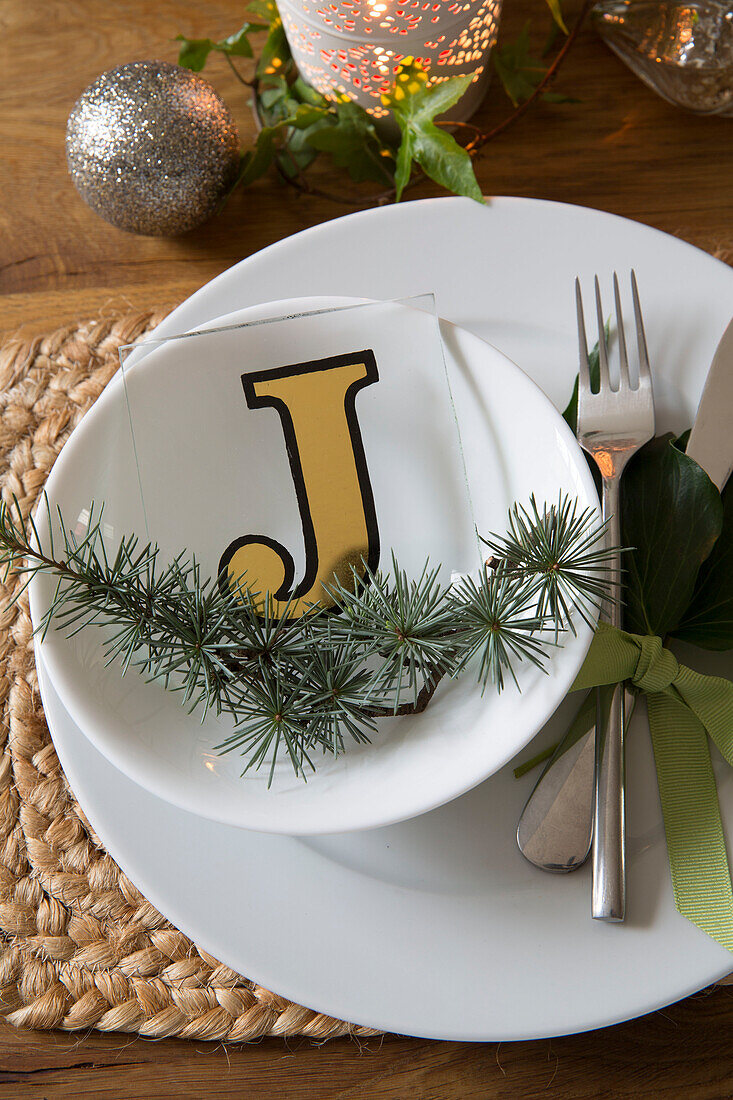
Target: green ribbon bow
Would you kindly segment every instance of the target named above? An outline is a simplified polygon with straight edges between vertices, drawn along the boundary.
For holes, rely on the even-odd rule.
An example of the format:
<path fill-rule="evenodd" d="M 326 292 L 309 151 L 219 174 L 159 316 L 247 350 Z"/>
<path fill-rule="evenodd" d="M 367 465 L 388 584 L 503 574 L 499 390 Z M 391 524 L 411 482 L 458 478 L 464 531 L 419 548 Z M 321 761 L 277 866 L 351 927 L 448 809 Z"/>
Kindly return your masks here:
<path fill-rule="evenodd" d="M 679 663 L 658 637 L 635 635 L 600 622 L 582 669 L 570 690 L 575 691 L 628 681 L 647 696 L 648 714 L 656 766 L 676 909 L 729 951 L 733 951 L 733 891 L 708 740 L 710 736 L 728 763 L 733 765 L 733 683 L 719 677 L 702 675 Z"/>

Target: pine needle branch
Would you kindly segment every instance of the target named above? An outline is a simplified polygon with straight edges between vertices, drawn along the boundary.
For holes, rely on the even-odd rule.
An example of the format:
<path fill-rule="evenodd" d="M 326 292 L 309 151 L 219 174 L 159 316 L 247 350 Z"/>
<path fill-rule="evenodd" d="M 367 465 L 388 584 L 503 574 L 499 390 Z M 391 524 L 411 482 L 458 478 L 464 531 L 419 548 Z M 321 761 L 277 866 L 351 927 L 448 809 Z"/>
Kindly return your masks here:
<path fill-rule="evenodd" d="M 426 564 L 416 581 L 408 577 L 393 555 L 390 574 L 367 571 L 348 588 L 334 581 L 330 607 L 316 605 L 302 617 L 275 616 L 271 598 L 248 587 L 244 576 L 233 589 L 203 576 L 196 558 L 183 553 L 165 565 L 156 546 L 125 535 L 112 553 L 105 543 L 101 509 L 92 508 L 81 533 L 69 529 L 58 515 L 60 538 L 54 539 L 50 520 L 45 544 L 33 518 L 24 518 L 19 503 L 0 504 L 0 568 L 20 576 L 16 599 L 40 571 L 55 577 L 57 586 L 36 632 L 44 636 L 52 622 L 70 637 L 89 626 L 105 627 L 102 644 L 107 662 L 118 661 L 123 675 L 132 668 L 177 694 L 187 710 L 224 716 L 232 725 L 217 749 L 242 754 L 244 772 L 266 767 L 270 784 L 283 757 L 299 777 L 315 768 L 318 754 L 340 755 L 348 743 L 368 743 L 379 719 L 423 712 L 444 678 L 472 669 L 483 691 L 491 684 L 501 692 L 508 677 L 519 687 L 518 666 L 531 665 L 544 671 L 563 634 L 575 631 L 575 614 L 589 622 L 610 590 L 612 549 L 604 546 L 605 529 L 590 512 L 562 494 L 556 504 L 540 507 L 534 499 L 509 511 L 507 533 L 484 540 L 495 556 L 478 571 L 447 586 L 440 581 L 440 568 Z"/>

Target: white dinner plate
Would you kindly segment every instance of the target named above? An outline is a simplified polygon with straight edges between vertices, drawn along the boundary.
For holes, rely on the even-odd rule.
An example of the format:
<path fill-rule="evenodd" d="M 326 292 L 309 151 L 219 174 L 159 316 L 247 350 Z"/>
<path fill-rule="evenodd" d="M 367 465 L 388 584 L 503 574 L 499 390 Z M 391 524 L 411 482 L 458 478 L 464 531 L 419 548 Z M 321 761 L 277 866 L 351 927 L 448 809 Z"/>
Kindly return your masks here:
<path fill-rule="evenodd" d="M 517 670 L 521 694 L 511 682 L 504 692 L 481 691 L 473 668 L 457 679 L 443 681 L 424 714 L 382 720 L 368 745 L 349 745 L 340 757 L 314 757 L 316 771 L 305 782 L 281 759 L 268 788 L 268 767 L 243 775 L 239 753 L 221 754 L 214 750 L 233 730 L 233 721 L 186 712 L 178 696 L 106 660 L 98 627 L 73 634 L 51 628 L 42 642 L 44 662 L 67 712 L 109 760 L 138 784 L 182 808 L 222 823 L 287 835 L 311 835 L 373 828 L 413 817 L 457 797 L 499 769 L 530 741 L 563 699 L 580 668 L 592 633 L 579 619 L 576 636 L 568 632 L 543 671 L 529 662 Z M 329 323 L 328 339 L 370 340 L 395 409 L 391 421 L 383 400 L 361 404 L 359 412 L 386 562 L 392 549 L 409 575 L 418 576 L 427 558 L 443 567 L 447 584 L 452 570 L 478 568 L 481 558 L 474 531 L 503 533 L 512 502 L 556 502 L 561 492 L 578 501 L 580 511 L 597 507 L 597 496 L 586 461 L 569 428 L 539 388 L 505 356 L 479 338 L 446 322 L 441 327 L 450 394 L 446 385 L 442 354 L 421 373 L 408 369 L 410 351 L 418 347 L 428 360 L 436 321 L 429 313 L 393 302 L 301 317 L 304 311 L 354 304 L 349 300 L 320 297 L 280 302 L 217 318 L 217 327 L 239 325 L 263 317 L 290 316 L 281 337 L 265 324 L 225 335 L 233 363 L 224 354 L 216 368 L 227 400 L 233 378 L 239 390 L 242 356 L 280 363 L 293 356 L 291 325 L 297 326 L 297 356 L 310 361 L 323 343 L 322 326 Z M 136 457 L 146 478 L 141 422 L 146 406 L 152 432 L 160 434 L 160 407 L 176 426 L 178 446 L 166 436 L 160 458 L 149 459 L 158 502 L 149 518 L 151 539 L 162 533 L 171 557 L 183 546 L 194 546 L 205 573 L 215 570 L 222 544 L 208 566 L 200 529 L 217 550 L 217 509 L 204 504 L 210 471 L 200 471 L 198 451 L 184 459 L 187 438 L 197 431 L 206 393 L 216 386 L 212 361 L 202 373 L 197 338 L 155 345 L 128 380 L 127 393 L 145 387 L 131 406 L 138 415 L 133 449 L 121 377 L 112 382 L 64 447 L 45 488 L 51 515 L 75 518 L 92 500 L 105 501 L 105 522 L 117 532 L 139 531 L 140 497 Z M 228 420 L 216 402 L 213 412 L 221 449 L 217 463 L 214 440 L 207 439 L 205 460 L 216 472 L 223 519 L 270 535 L 289 499 L 263 451 L 266 443 L 248 422 L 242 432 L 240 408 L 228 400 Z M 55 594 L 56 580 L 40 573 L 31 584 L 31 614 L 39 623 Z M 408 433 L 416 456 L 408 461 L 395 442 Z M 178 381 L 187 369 L 198 398 L 182 391 Z M 175 473 L 165 476 L 171 449 L 180 456 Z M 474 509 L 460 506 L 467 479 Z M 462 433 L 459 450 L 450 398 Z M 280 541 L 295 547 L 297 529 Z M 232 453 L 237 436 L 241 437 L 239 460 Z M 263 496 L 258 520 L 249 515 Z M 404 407 L 421 405 L 422 417 Z"/>
<path fill-rule="evenodd" d="M 658 1008 L 713 982 L 731 969 L 731 956 L 674 910 L 648 733 L 642 714 L 636 718 L 628 741 L 629 915 L 623 925 L 606 925 L 589 919 L 589 869 L 566 876 L 547 876 L 521 859 L 514 838 L 517 818 L 535 777 L 514 781 L 510 767 L 451 804 L 405 823 L 364 833 L 307 839 L 259 835 L 195 818 L 146 793 L 115 770 L 75 727 L 45 682 L 44 702 L 63 766 L 90 820 L 114 858 L 159 909 L 204 948 L 238 971 L 312 1008 L 367 1025 L 413 1034 L 452 1039 L 516 1040 L 596 1028 Z M 242 262 L 186 301 L 158 330 L 160 335 L 190 328 L 247 304 L 307 293 L 394 297 L 435 290 L 440 313 L 496 344 L 538 381 L 559 408 L 567 399 L 576 368 L 573 279 L 600 273 L 607 295 L 611 270 L 637 269 L 655 380 L 659 430 L 690 425 L 713 351 L 733 311 L 733 271 L 696 249 L 648 228 L 603 213 L 533 200 L 497 199 L 484 209 L 464 199 L 440 199 L 371 211 L 318 226 Z M 689 650 L 685 656 L 704 671 L 731 675 L 732 658 Z M 719 770 L 721 807 L 727 834 L 733 835 L 733 789 L 729 768 Z M 566 703 L 536 742 L 549 741 L 561 731 L 569 710 Z"/>

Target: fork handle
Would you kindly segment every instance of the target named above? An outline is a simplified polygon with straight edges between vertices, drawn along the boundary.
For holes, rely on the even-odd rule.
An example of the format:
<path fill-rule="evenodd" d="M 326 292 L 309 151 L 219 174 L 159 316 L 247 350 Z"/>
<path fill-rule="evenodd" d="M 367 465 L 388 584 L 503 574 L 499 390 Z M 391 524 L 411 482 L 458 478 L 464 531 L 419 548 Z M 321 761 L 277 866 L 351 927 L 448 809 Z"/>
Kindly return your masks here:
<path fill-rule="evenodd" d="M 613 690 L 607 722 L 601 721 L 600 706 L 596 726 L 596 770 L 594 812 L 592 918 L 608 921 L 623 921 L 625 914 L 625 788 L 624 763 L 625 689 L 622 683 Z M 609 545 L 620 546 L 619 475 L 603 478 L 602 503 L 603 520 L 608 522 Z M 621 626 L 621 603 L 618 599 L 606 605 L 604 617 L 614 626 Z M 612 563 L 615 581 L 620 581 L 620 554 L 615 554 Z"/>

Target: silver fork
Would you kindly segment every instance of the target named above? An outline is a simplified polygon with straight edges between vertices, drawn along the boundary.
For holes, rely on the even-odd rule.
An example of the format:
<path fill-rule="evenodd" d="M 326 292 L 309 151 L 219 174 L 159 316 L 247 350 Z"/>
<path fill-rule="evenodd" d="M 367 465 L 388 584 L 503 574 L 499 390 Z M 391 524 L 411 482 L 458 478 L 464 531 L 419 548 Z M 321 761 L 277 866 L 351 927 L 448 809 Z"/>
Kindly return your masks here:
<path fill-rule="evenodd" d="M 618 280 L 615 272 L 613 280 L 620 360 L 619 386 L 615 390 L 611 388 L 607 347 L 599 282 L 595 278 L 595 294 L 598 330 L 600 384 L 598 393 L 592 393 L 580 283 L 576 278 L 576 293 L 579 346 L 579 375 L 577 437 L 581 446 L 596 462 L 602 477 L 602 513 L 610 546 L 620 546 L 620 477 L 630 457 L 654 435 L 655 421 L 651 377 L 636 278 L 632 270 L 631 282 L 639 360 L 639 380 L 636 389 L 631 387 Z M 594 815 L 592 917 L 608 921 L 622 921 L 625 914 L 625 863 L 624 730 L 624 686 L 619 684 L 614 690 L 607 723 L 597 722 Z M 619 599 L 607 602 L 602 614 L 613 626 L 621 626 L 621 604 Z M 612 562 L 614 577 L 620 578 L 621 567 L 620 554 Z"/>

